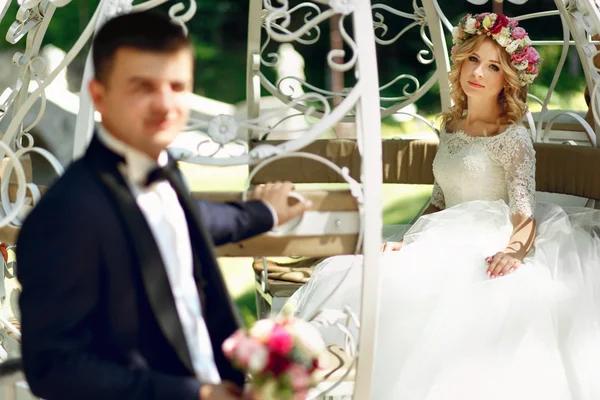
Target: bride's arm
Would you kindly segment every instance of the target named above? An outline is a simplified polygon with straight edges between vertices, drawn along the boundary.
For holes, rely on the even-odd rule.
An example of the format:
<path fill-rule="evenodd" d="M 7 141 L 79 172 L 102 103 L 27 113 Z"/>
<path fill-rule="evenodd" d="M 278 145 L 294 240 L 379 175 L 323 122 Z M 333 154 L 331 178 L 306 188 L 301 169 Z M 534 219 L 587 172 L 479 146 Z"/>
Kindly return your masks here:
<path fill-rule="evenodd" d="M 434 213 L 440 211 L 445 208 L 445 200 L 443 192 L 437 181 L 434 181 L 431 199 L 429 206 L 425 209 L 421 215 L 424 215 Z"/>
<path fill-rule="evenodd" d="M 429 206 L 423 211 L 421 215 L 425 215 L 430 214 L 441 211 L 441 208 L 439 208 L 433 204 L 429 204 Z"/>
<path fill-rule="evenodd" d="M 509 242 L 503 251 L 497 253 L 486 260 L 490 264 L 488 268 L 488 275 L 493 278 L 507 274 L 517 269 L 532 248 L 536 237 L 536 225 L 534 217 L 535 205 L 535 151 L 532 143 L 525 128 L 521 127 L 506 138 L 506 142 L 499 150 L 499 161 L 503 164 L 510 206 L 513 229 Z"/>
<path fill-rule="evenodd" d="M 516 214 L 512 216 L 513 230 L 510 240 L 504 251 L 506 253 L 511 254 L 516 258 L 522 261 L 533 247 L 534 242 L 536 235 L 536 225 L 535 220 L 527 216 L 520 214 Z"/>

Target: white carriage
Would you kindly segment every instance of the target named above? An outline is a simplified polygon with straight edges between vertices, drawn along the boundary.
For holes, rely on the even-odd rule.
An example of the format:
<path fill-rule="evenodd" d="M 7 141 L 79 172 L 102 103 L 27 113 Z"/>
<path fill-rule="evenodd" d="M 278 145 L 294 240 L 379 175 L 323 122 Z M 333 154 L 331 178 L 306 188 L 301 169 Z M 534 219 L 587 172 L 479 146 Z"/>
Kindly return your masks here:
<path fill-rule="evenodd" d="M 278 311 L 286 299 L 305 281 L 292 273 L 310 274 L 310 258 L 298 264 L 279 264 L 268 257 L 324 257 L 341 254 L 364 254 L 362 313 L 358 322 L 354 310 L 319 315 L 313 323 L 331 324 L 348 336 L 346 348 L 330 347 L 338 364 L 310 396 L 369 399 L 378 315 L 379 258 L 382 235 L 401 234 L 401 230 L 382 225 L 382 183 L 432 185 L 431 164 L 437 148 L 437 130 L 431 121 L 405 110 L 437 85 L 442 110 L 450 106 L 448 42 L 454 21 L 449 21 L 437 0 L 414 0 L 397 11 L 385 1 L 378 3 L 362 0 L 321 0 L 298 2 L 283 0 L 250 0 L 247 67 L 247 116 L 243 118 L 220 114 L 209 121 L 191 121 L 189 129 L 203 131 L 206 139 L 194 148 L 172 148 L 183 163 L 219 166 L 250 165 L 249 185 L 284 179 L 299 183 L 346 183 L 344 190 L 303 190 L 300 195 L 313 201 L 314 209 L 282 230 L 218 249 L 219 255 L 229 257 L 247 256 L 255 258 L 257 306 L 261 317 Z M 51 153 L 36 146 L 31 133 L 40 118 L 27 126 L 22 123 L 37 101 L 41 101 L 38 117 L 45 112 L 44 90 L 87 44 L 96 29 L 108 18 L 119 13 L 145 10 L 173 1 L 170 16 L 183 25 L 196 15 L 196 1 L 150 0 L 133 4 L 133 0 L 102 0 L 87 27 L 62 63 L 46 77 L 40 76 L 39 50 L 52 15 L 71 0 L 23 0 L 6 40 L 12 43 L 27 40 L 25 53 L 16 53 L 13 62 L 21 68 L 21 75 L 12 88 L 0 88 L 0 118 L 10 121 L 0 143 L 2 156 L 0 241 L 8 244 L 10 258 L 4 268 L 4 286 L 0 285 L 0 316 L 1 360 L 12 360 L 0 366 L 5 399 L 31 398 L 19 370 L 20 340 L 17 305 L 18 285 L 14 279 L 13 247 L 21 219 L 46 190 L 31 179 L 29 153 L 35 152 L 46 158 L 58 175 L 65 168 Z M 554 10 L 512 16 L 522 21 L 534 18 L 554 18 L 562 22 L 558 28 L 562 41 L 537 37 L 533 45 L 561 47 L 560 58 L 545 61 L 544 68 L 557 68 L 544 99 L 531 95 L 529 101 L 539 109 L 525 118 L 537 151 L 537 191 L 569 195 L 565 200 L 600 209 L 600 146 L 596 133 L 600 129 L 599 70 L 594 61 L 599 43 L 591 38 L 600 33 L 600 8 L 593 0 L 556 0 Z M 333 21 L 345 45 L 330 51 L 324 61 L 333 73 L 353 73 L 355 82 L 352 87 L 319 88 L 297 76 L 285 77 L 272 83 L 264 70 L 277 67 L 278 57 L 269 52 L 273 43 L 299 43 L 306 46 L 321 40 L 321 25 Z M 389 82 L 379 82 L 378 66 L 385 60 L 385 47 L 396 44 L 410 30 L 419 30 L 424 49 L 414 56 L 432 73 L 424 83 L 402 71 Z M 590 93 L 590 110 L 549 110 L 549 104 L 571 47 L 576 48 Z M 92 73 L 89 58 L 84 75 L 72 157 L 78 157 L 85 150 L 95 122 L 93 110 L 85 85 Z M 408 114 L 422 122 L 429 135 L 381 140 L 381 119 L 396 114 Z M 244 193 L 201 193 L 199 197 L 226 200 L 244 198 Z M 278 105 L 267 110 L 260 106 L 263 89 L 278 100 Z M 345 122 L 347 137 L 331 138 L 331 130 Z M 221 156 L 233 142 L 245 149 L 241 154 Z M 5 14 L 10 0 L 0 0 L 0 17 L 10 18 Z M 399 87 L 394 97 L 380 96 L 380 90 Z M 38 88 L 29 92 L 30 82 L 35 82 Z M 474 4 L 487 4 L 487 0 L 470 1 Z M 360 336 L 351 334 L 360 325 Z"/>

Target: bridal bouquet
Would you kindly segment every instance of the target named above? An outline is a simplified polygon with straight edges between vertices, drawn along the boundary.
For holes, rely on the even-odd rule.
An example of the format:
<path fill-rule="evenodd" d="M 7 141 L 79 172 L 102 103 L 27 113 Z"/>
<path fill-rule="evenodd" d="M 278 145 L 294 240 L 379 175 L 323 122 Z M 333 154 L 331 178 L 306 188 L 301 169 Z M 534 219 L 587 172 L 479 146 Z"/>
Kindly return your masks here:
<path fill-rule="evenodd" d="M 247 331 L 240 329 L 225 341 L 222 346 L 225 356 L 229 358 L 236 367 L 251 375 L 252 380 L 251 389 L 251 398 L 258 400 L 302 400 L 306 398 L 309 389 L 313 387 L 318 383 L 315 376 L 319 369 L 319 357 L 325 353 L 325 344 L 319 332 L 306 321 L 289 316 L 279 318 L 259 320 Z"/>

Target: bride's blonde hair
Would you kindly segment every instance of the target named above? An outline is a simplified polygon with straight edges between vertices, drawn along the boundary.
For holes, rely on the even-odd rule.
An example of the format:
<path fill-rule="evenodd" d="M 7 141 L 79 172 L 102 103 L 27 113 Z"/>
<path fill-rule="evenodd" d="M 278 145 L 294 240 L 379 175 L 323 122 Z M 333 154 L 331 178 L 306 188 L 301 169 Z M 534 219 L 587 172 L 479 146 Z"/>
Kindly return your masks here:
<path fill-rule="evenodd" d="M 462 118 L 467 107 L 467 97 L 460 84 L 460 74 L 464 61 L 468 59 L 479 47 L 489 37 L 485 35 L 477 35 L 455 46 L 454 53 L 451 57 L 452 65 L 449 75 L 449 80 L 451 88 L 450 94 L 453 104 L 449 111 L 441 114 L 442 124 L 444 127 L 450 122 Z M 512 65 L 510 55 L 494 40 L 490 38 L 500 51 L 500 64 L 505 76 L 505 85 L 498 97 L 498 103 L 503 107 L 504 115 L 509 124 L 520 122 L 526 113 L 528 109 L 526 102 L 527 94 L 527 86 L 521 86 L 516 68 Z"/>

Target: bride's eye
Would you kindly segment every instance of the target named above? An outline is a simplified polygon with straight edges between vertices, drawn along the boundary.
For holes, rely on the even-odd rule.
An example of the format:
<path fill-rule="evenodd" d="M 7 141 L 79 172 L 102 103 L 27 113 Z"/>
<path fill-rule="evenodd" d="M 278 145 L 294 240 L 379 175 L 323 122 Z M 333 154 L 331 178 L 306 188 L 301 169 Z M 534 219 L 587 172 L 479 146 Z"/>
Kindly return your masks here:
<path fill-rule="evenodd" d="M 492 70 L 497 72 L 501 70 L 500 69 L 497 65 L 493 64 L 491 65 L 490 66 L 490 67 Z"/>
<path fill-rule="evenodd" d="M 469 61 L 474 62 L 478 62 L 478 61 L 477 57 L 473 56 L 469 56 Z"/>

